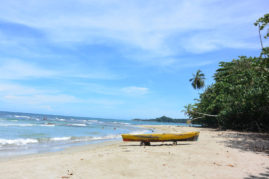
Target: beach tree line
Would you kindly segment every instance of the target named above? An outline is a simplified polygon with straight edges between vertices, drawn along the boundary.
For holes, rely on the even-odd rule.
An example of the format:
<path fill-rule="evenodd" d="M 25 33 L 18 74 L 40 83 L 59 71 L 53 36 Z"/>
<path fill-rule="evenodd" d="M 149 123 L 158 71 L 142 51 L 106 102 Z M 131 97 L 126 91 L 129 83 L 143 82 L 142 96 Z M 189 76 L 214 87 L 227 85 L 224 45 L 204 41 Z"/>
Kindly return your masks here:
<path fill-rule="evenodd" d="M 196 123 L 211 127 L 216 127 L 224 129 L 231 129 L 249 131 L 269 132 L 269 48 L 263 46 L 263 42 L 269 35 L 269 28 L 263 38 L 261 33 L 269 23 L 269 14 L 266 14 L 255 22 L 254 25 L 258 27 L 258 32 L 260 37 L 261 49 L 261 53 L 259 57 L 250 57 L 242 56 L 229 62 L 220 62 L 219 66 L 214 75 L 215 82 L 205 88 L 204 92 L 199 95 L 199 98 L 196 103 L 187 105 L 186 104 L 184 112 L 192 119 L 192 123 Z M 200 84 L 204 85 L 204 75 L 196 75 L 197 80 L 190 79 L 195 90 Z M 201 71 L 197 71 L 198 74 L 201 74 Z"/>

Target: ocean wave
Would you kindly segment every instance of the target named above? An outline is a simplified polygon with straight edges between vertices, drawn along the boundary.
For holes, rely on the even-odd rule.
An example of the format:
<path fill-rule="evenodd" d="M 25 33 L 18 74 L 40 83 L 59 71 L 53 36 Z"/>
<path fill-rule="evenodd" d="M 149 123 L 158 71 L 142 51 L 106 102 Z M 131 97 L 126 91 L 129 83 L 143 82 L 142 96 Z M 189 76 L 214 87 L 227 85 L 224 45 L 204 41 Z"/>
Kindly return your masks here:
<path fill-rule="evenodd" d="M 29 139 L 29 138 L 27 139 L 0 139 L 0 145 L 24 145 L 32 143 L 38 143 L 38 140 L 34 139 Z"/>
<path fill-rule="evenodd" d="M 55 127 L 55 124 L 51 124 L 49 123 L 47 124 L 42 124 L 39 126 L 46 127 Z"/>
<path fill-rule="evenodd" d="M 112 122 L 112 123 L 117 124 L 121 124 L 121 122 L 114 122 L 116 121 Z"/>
<path fill-rule="evenodd" d="M 107 136 L 93 137 L 92 136 L 91 140 L 99 140 L 112 139 L 116 139 L 121 137 L 121 135 L 107 135 Z"/>
<path fill-rule="evenodd" d="M 58 142 L 65 141 L 69 143 L 69 142 L 73 143 L 74 142 L 87 142 L 97 140 L 101 140 L 116 139 L 121 137 L 121 135 L 108 135 L 104 136 L 94 136 L 96 137 L 88 136 L 82 136 L 78 137 L 74 136 L 58 137 L 48 138 L 41 138 L 37 140 L 41 143 L 54 142 Z"/>
<path fill-rule="evenodd" d="M 73 142 L 88 142 L 98 140 L 105 140 L 112 139 L 116 139 L 122 137 L 119 135 L 108 135 L 106 136 L 102 136 L 90 137 L 92 136 L 86 137 L 72 137 L 69 139 Z"/>
<path fill-rule="evenodd" d="M 14 127 L 30 127 L 35 125 L 33 124 L 11 124 L 7 123 L 5 124 L 0 124 L 1 127 L 16 126 Z"/>
<path fill-rule="evenodd" d="M 50 141 L 62 141 L 71 140 L 71 137 L 53 137 L 55 138 L 50 138 Z"/>
<path fill-rule="evenodd" d="M 127 126 L 125 125 L 130 125 L 130 123 L 122 122 L 115 122 L 115 121 L 111 123 L 121 125 Z"/>
<path fill-rule="evenodd" d="M 88 126 L 86 124 L 76 123 L 74 124 L 68 124 L 68 126 L 82 127 Z"/>
<path fill-rule="evenodd" d="M 66 121 L 66 119 L 60 118 L 56 118 L 57 121 Z"/>
<path fill-rule="evenodd" d="M 30 116 L 18 115 L 13 116 L 16 118 L 25 118 L 30 119 L 31 117 Z"/>

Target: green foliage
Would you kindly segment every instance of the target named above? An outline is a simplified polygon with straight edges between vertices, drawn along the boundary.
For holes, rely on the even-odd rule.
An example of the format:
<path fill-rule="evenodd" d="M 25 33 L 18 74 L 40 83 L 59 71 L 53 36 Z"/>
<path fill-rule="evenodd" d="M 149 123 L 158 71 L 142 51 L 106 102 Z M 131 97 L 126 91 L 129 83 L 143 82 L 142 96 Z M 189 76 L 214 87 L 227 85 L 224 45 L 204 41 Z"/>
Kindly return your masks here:
<path fill-rule="evenodd" d="M 268 53 L 269 55 L 269 47 L 266 47 L 262 49 L 261 56 L 263 55 L 269 57 Z"/>
<path fill-rule="evenodd" d="M 197 70 L 196 74 L 193 74 L 193 79 L 192 77 L 189 81 L 193 83 L 191 83 L 194 89 L 199 89 L 204 87 L 204 81 L 205 77 L 204 74 L 200 71 L 202 70 Z"/>
<path fill-rule="evenodd" d="M 158 118 L 152 119 L 132 119 L 135 121 L 147 121 L 151 122 L 149 121 L 156 122 L 165 122 L 180 123 L 186 123 L 188 119 L 174 119 L 169 117 L 163 116 Z"/>
<path fill-rule="evenodd" d="M 259 18 L 254 24 L 254 25 L 259 27 L 259 30 L 263 30 L 265 26 L 269 23 L 269 14 L 265 14 L 264 17 Z M 269 37 L 269 29 L 267 29 L 267 32 L 265 36 L 263 37 L 265 38 Z"/>
<path fill-rule="evenodd" d="M 250 57 L 242 56 L 229 62 L 220 62 L 219 67 L 214 75 L 215 83 L 209 86 L 205 89 L 204 93 L 200 94 L 200 98 L 196 104 L 186 106 L 185 111 L 189 117 L 194 120 L 191 122 L 202 124 L 206 126 L 223 128 L 228 129 L 245 130 L 250 131 L 269 132 L 269 48 L 267 47 L 263 48 L 262 40 L 260 35 L 260 40 L 262 48 L 261 55 L 260 57 Z M 259 34 L 269 22 L 269 14 L 265 14 L 264 17 L 259 18 L 254 24 L 254 25 L 259 27 Z M 269 33 L 267 33 L 265 37 L 269 37 Z"/>
<path fill-rule="evenodd" d="M 191 104 L 186 105 L 184 107 L 185 109 L 181 111 L 185 113 L 184 114 L 188 116 L 189 117 L 191 117 L 191 114 L 193 110 L 194 106 Z"/>
<path fill-rule="evenodd" d="M 261 53 L 261 57 L 262 55 L 266 57 L 266 56 L 269 57 L 269 48 L 267 47 L 265 47 L 264 49 L 262 40 L 261 36 L 261 32 L 260 31 L 262 30 L 268 25 L 269 21 L 269 14 L 265 14 L 264 17 L 259 18 L 254 24 L 256 26 L 258 26 L 259 34 L 260 41 L 262 50 Z M 265 40 L 268 36 L 269 38 L 269 29 L 267 29 L 267 32 L 265 36 L 264 35 Z"/>
<path fill-rule="evenodd" d="M 242 130 L 261 131 L 265 131 L 269 132 L 269 74 L 267 70 L 269 69 L 269 58 L 256 58 L 241 56 L 239 59 L 228 62 L 220 62 L 220 67 L 216 72 L 214 76 L 216 82 L 207 88 L 204 93 L 201 94 L 199 102 L 195 104 L 191 112 L 188 113 L 190 117 L 194 119 L 193 123 L 202 123 L 208 126 Z M 200 115 L 204 114 L 217 115 L 215 116 Z"/>

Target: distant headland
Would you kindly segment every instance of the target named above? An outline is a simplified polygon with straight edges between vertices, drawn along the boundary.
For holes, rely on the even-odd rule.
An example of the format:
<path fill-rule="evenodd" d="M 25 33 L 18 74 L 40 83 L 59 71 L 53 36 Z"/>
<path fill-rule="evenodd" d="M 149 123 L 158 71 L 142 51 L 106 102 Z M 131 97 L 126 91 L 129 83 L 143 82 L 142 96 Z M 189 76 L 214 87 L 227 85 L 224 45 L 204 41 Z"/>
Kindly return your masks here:
<path fill-rule="evenodd" d="M 158 118 L 152 119 L 133 119 L 133 121 L 146 121 L 159 122 L 163 122 L 178 123 L 187 123 L 187 120 L 189 119 L 174 119 L 169 117 L 163 116 Z"/>

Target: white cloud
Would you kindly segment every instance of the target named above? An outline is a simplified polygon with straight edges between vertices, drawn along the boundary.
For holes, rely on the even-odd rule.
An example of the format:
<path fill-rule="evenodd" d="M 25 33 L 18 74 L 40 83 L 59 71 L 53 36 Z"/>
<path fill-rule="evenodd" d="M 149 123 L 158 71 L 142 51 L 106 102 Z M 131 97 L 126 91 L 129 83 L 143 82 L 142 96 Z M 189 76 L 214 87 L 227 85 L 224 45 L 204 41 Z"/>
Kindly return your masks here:
<path fill-rule="evenodd" d="M 59 103 L 63 104 L 68 103 L 74 103 L 81 102 L 80 100 L 73 96 L 69 95 L 57 94 L 51 95 L 45 94 L 41 94 L 43 95 L 19 95 L 9 95 L 3 96 L 3 99 L 7 102 L 18 103 L 35 105 L 36 104 L 42 105 L 45 104 L 50 104 Z"/>
<path fill-rule="evenodd" d="M 97 105 L 102 106 L 102 108 L 111 108 L 124 103 L 124 101 L 112 99 L 108 99 L 101 97 L 89 96 L 86 98 L 81 98 L 74 95 L 66 94 L 60 91 L 53 91 L 46 89 L 42 90 L 31 87 L 24 85 L 15 84 L 9 83 L 5 83 L 0 81 L 0 99 L 1 105 L 6 104 L 10 106 L 16 106 L 22 108 L 26 107 L 30 109 L 36 109 L 48 111 L 53 111 L 60 107 L 64 107 L 69 104 L 76 105 L 90 106 Z"/>
<path fill-rule="evenodd" d="M 258 40 L 253 42 L 247 41 L 248 36 L 243 33 L 238 32 L 239 36 L 238 36 L 235 41 L 234 32 L 235 30 L 240 31 L 237 29 L 230 28 L 230 32 L 221 31 L 223 32 L 208 31 L 196 33 L 184 38 L 180 41 L 180 43 L 185 50 L 192 53 L 201 53 L 208 52 L 221 49 L 224 48 L 245 49 L 259 49 L 259 45 Z"/>
<path fill-rule="evenodd" d="M 74 96 L 66 94 L 62 94 L 58 91 L 54 91 L 46 89 L 40 89 L 29 86 L 12 83 L 8 83 L 6 82 L 0 81 L 0 101 L 2 106 L 12 106 L 12 108 L 18 108 L 22 109 L 25 108 L 41 110 L 49 111 L 53 111 L 55 106 L 60 105 L 62 105 L 70 103 L 77 103 L 82 101 Z"/>
<path fill-rule="evenodd" d="M 27 95 L 38 94 L 42 94 L 44 91 L 36 89 L 31 87 L 15 84 L 10 83 L 6 83 L 0 82 L 0 94 L 9 95 Z"/>
<path fill-rule="evenodd" d="M 86 43 L 122 43 L 126 48 L 131 50 L 137 48 L 146 52 L 141 55 L 147 54 L 151 54 L 152 58 L 143 58 L 137 59 L 143 62 L 150 62 L 158 57 L 166 58 L 179 53 L 183 50 L 195 53 L 202 53 L 215 50 L 221 48 L 255 48 L 255 42 L 249 42 L 247 37 L 252 37 L 257 35 L 253 23 L 256 19 L 266 13 L 269 6 L 266 0 L 252 1 L 253 0 L 235 1 L 231 2 L 229 1 L 211 0 L 201 1 L 197 0 L 191 1 L 186 0 L 180 1 L 173 0 L 167 1 L 157 1 L 153 0 L 145 1 L 122 1 L 118 0 L 110 1 L 54 1 L 50 0 L 37 3 L 30 0 L 22 3 L 21 1 L 11 2 L 7 1 L 3 3 L 0 8 L 0 18 L 6 20 L 20 23 L 43 30 L 47 35 L 50 41 L 61 44 L 81 42 Z M 215 35 L 212 37 L 209 35 L 212 31 Z M 235 33 L 230 32 L 224 29 L 228 29 Z M 161 61 L 156 60 L 156 63 L 161 63 Z M 130 58 L 134 60 L 138 58 Z"/>
<path fill-rule="evenodd" d="M 24 104 L 44 104 L 57 103 L 61 103 L 80 102 L 78 101 L 80 100 L 73 96 L 65 94 L 61 94 L 59 91 L 55 91 L 46 89 L 40 89 L 25 85 L 22 85 L 14 83 L 9 83 L 0 81 L 0 95 L 1 99 L 7 102 L 11 102 L 14 103 L 18 102 Z"/>
<path fill-rule="evenodd" d="M 135 96 L 139 96 L 147 94 L 149 91 L 149 89 L 144 87 L 141 87 L 132 86 L 128 87 L 122 88 L 122 92 L 128 95 Z"/>
<path fill-rule="evenodd" d="M 20 60 L 10 59 L 8 60 L 2 60 L 2 62 L 0 68 L 1 73 L 0 78 L 1 79 L 19 79 L 32 78 L 51 77 L 57 75 L 57 73 L 53 71 L 38 67 L 38 66 L 33 64 L 24 62 Z"/>
<path fill-rule="evenodd" d="M 124 97 L 136 96 L 140 96 L 145 95 L 149 93 L 149 89 L 145 87 L 130 86 L 126 87 L 120 87 L 105 85 L 103 85 L 95 83 L 88 83 L 76 82 L 71 83 L 76 86 L 79 86 L 79 89 L 82 90 L 86 91 L 89 93 L 105 95 L 110 96 L 123 96 L 124 94 Z"/>
<path fill-rule="evenodd" d="M 48 67 L 42 67 L 39 65 L 21 60 L 15 59 L 9 59 L 1 60 L 0 58 L 0 62 L 2 62 L 0 66 L 1 76 L 0 74 L 0 79 L 5 80 L 16 80 L 27 79 L 48 78 L 55 79 L 70 78 L 93 79 L 100 79 L 111 80 L 120 78 L 118 75 L 107 70 L 98 68 L 94 68 L 85 70 L 80 66 L 67 66 L 62 65 L 59 69 L 59 67 L 54 67 L 54 69 L 48 69 Z"/>

